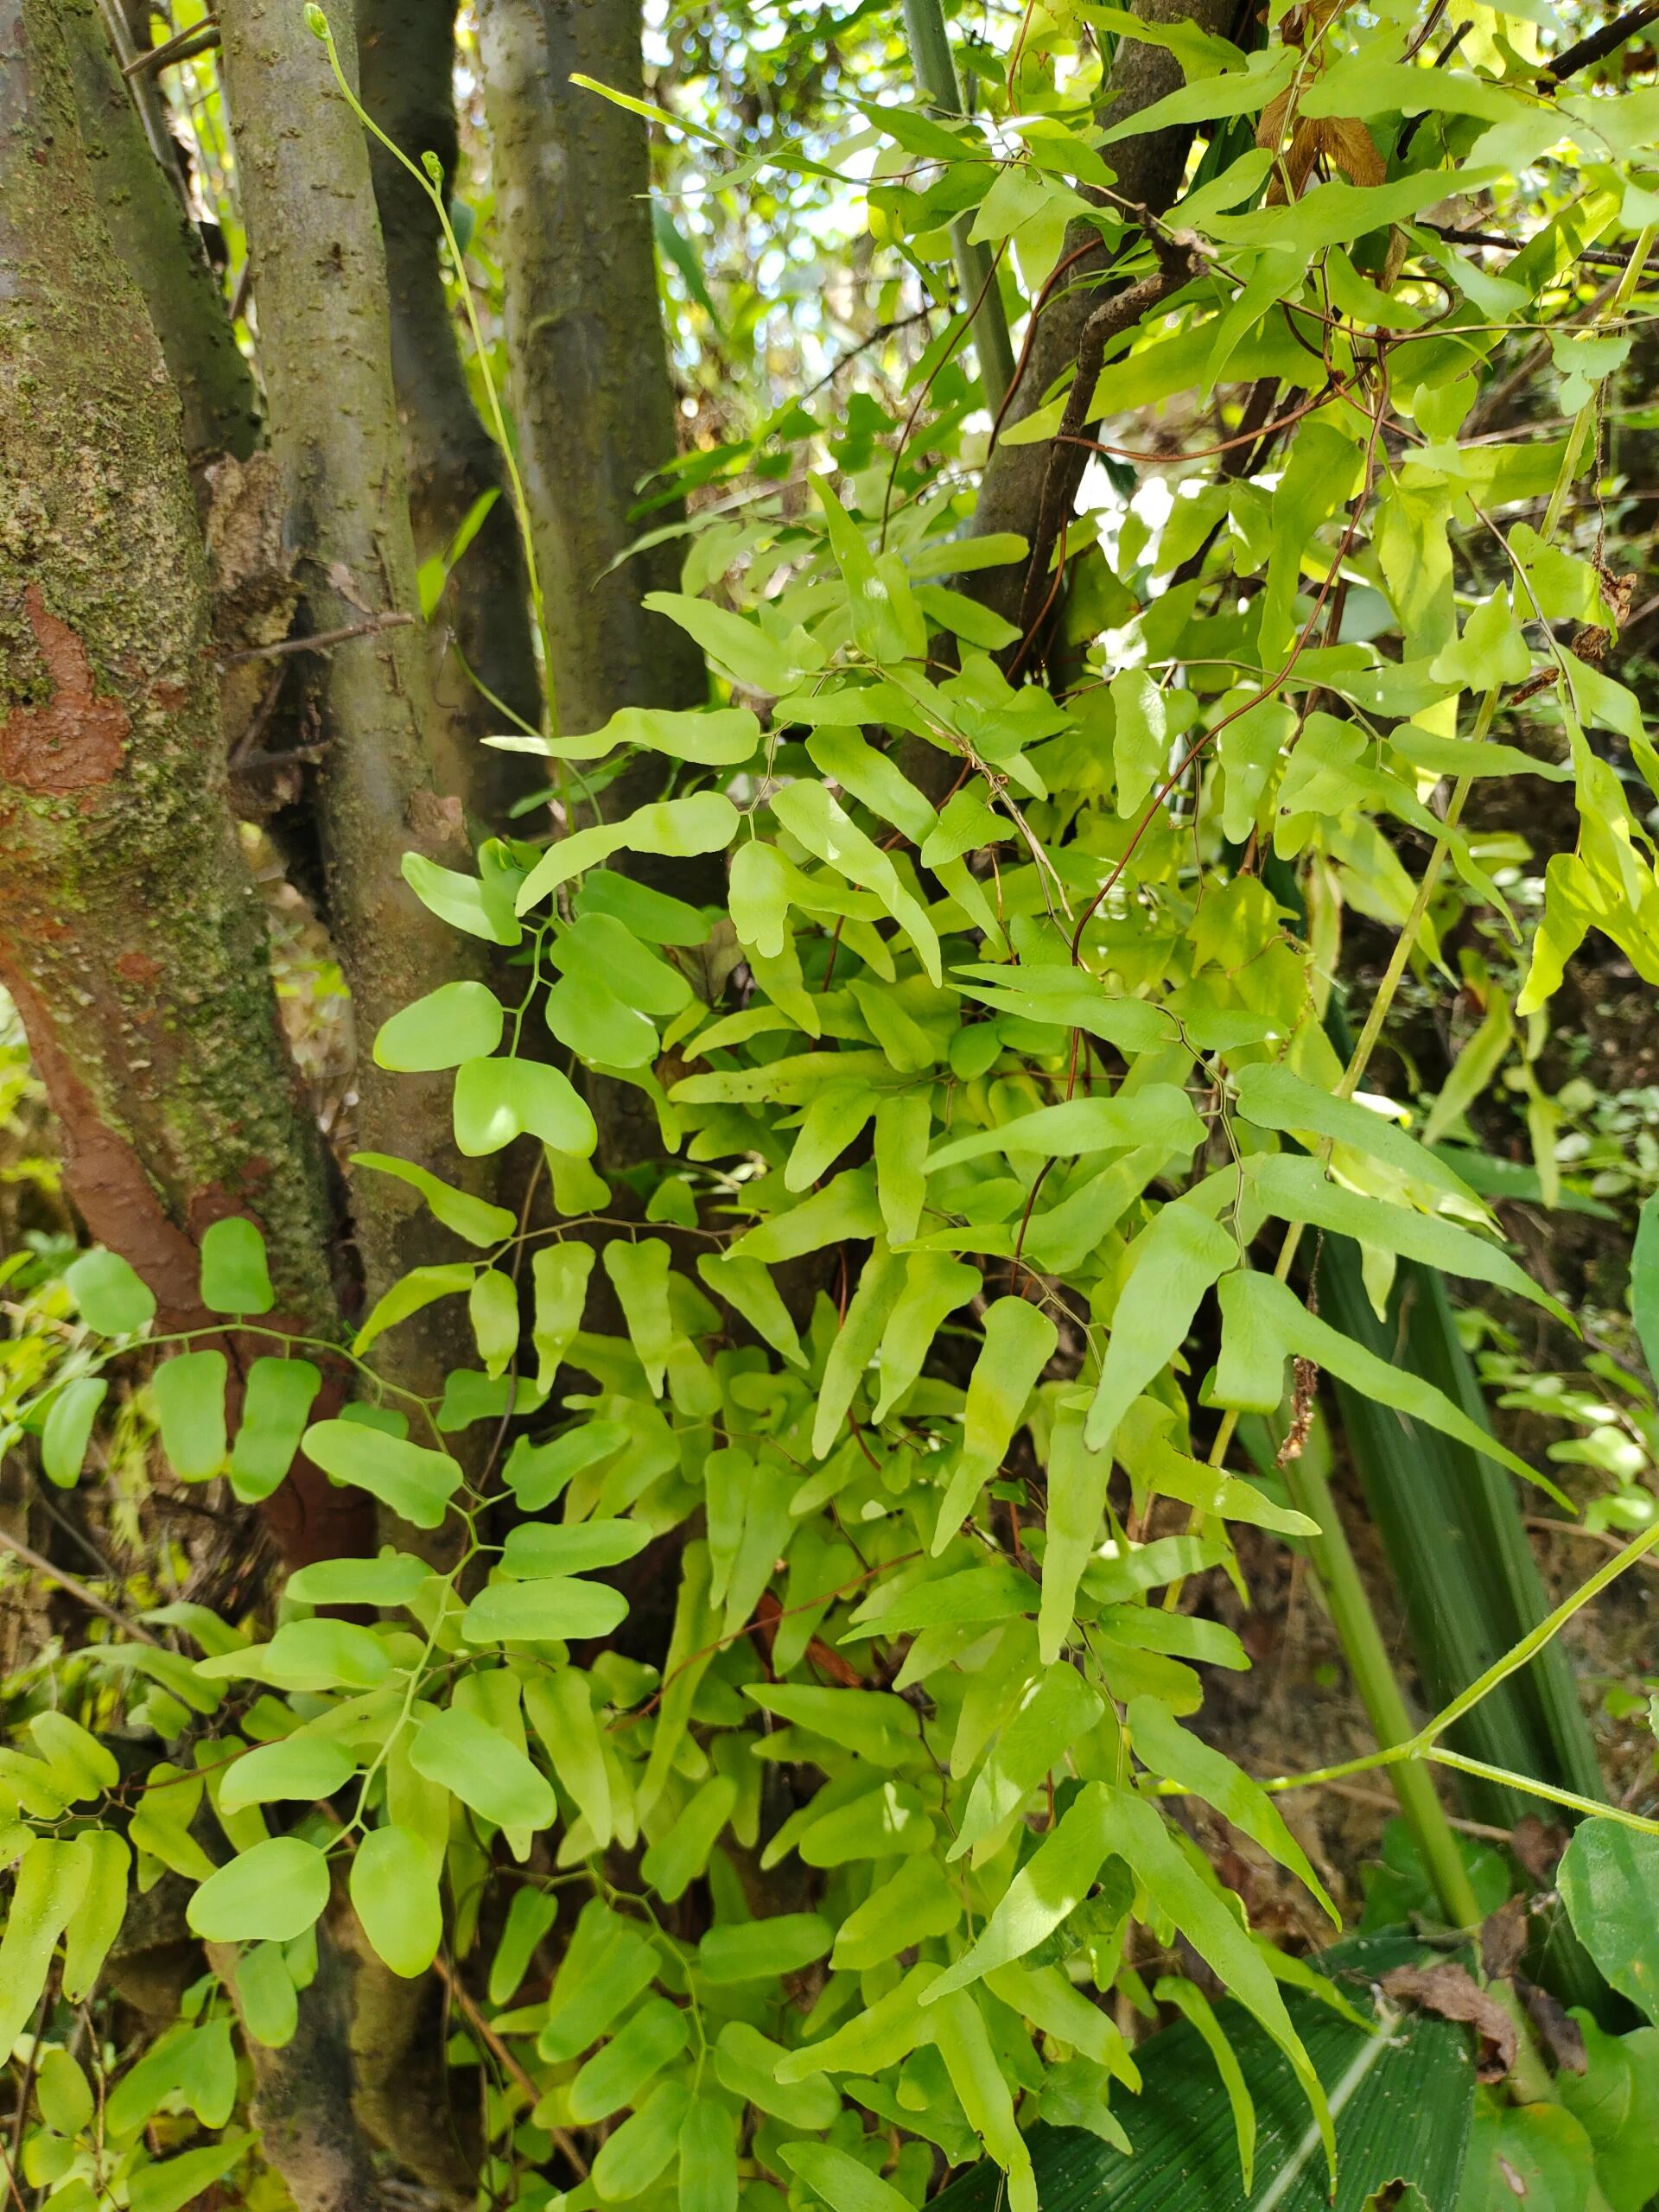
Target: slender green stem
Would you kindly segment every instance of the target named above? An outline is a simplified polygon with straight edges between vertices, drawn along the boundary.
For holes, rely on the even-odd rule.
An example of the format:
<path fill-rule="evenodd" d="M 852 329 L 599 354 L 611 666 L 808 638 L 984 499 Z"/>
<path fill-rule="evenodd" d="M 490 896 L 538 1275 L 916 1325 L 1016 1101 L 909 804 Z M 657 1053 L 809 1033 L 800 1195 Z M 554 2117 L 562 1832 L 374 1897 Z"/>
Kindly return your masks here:
<path fill-rule="evenodd" d="M 343 70 L 331 28 L 322 9 L 312 3 L 305 10 L 309 27 L 324 45 L 340 91 L 359 122 L 419 185 L 433 206 L 454 274 L 487 404 L 492 431 L 500 451 L 521 541 L 526 581 L 542 649 L 550 734 L 557 732 L 556 703 L 553 695 L 554 669 L 543 598 L 535 553 L 528 501 L 467 277 L 464 256 L 450 220 L 437 156 L 429 153 L 417 164 L 378 125 L 365 108 Z"/>
<path fill-rule="evenodd" d="M 988 246 L 969 238 L 970 225 L 964 216 L 951 225 L 951 236 L 963 307 L 973 310 L 974 337 L 986 397 L 994 413 L 1001 409 L 1013 379 L 1014 365 L 1011 338 L 998 286 L 990 278 L 991 261 Z M 931 106 L 942 116 L 958 119 L 964 112 L 940 0 L 905 0 L 905 16 L 917 78 Z"/>
<path fill-rule="evenodd" d="M 1454 1926 L 1471 1929 L 1481 1916 L 1459 1846 L 1424 1765 L 1408 1751 L 1416 1736 L 1377 1622 L 1324 1476 L 1306 1457 L 1288 1462 L 1283 1472 L 1292 1503 L 1319 1524 L 1321 1534 L 1307 1540 L 1308 1551 L 1351 1673 L 1377 1740 L 1396 1768 L 1392 1778 L 1401 1808 L 1446 1917 Z"/>

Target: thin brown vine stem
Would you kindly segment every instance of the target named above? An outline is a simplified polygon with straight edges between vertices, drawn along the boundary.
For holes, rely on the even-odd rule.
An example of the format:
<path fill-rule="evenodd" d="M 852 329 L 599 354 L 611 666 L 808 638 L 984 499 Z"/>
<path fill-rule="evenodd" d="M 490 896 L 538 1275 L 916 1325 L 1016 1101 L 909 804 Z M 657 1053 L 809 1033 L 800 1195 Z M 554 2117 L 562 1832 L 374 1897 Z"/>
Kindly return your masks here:
<path fill-rule="evenodd" d="M 921 410 L 935 381 L 971 328 L 989 288 L 995 283 L 1007 242 L 1000 241 L 978 294 L 960 316 L 957 327 L 918 393 L 901 432 L 888 473 L 883 500 L 879 550 L 885 550 L 897 475 Z"/>

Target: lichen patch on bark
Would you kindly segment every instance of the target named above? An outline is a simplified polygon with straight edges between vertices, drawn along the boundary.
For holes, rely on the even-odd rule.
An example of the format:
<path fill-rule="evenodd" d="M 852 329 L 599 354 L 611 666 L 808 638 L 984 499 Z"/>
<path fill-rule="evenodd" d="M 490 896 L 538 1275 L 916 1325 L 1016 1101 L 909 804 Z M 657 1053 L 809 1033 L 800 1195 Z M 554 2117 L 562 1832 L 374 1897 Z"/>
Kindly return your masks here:
<path fill-rule="evenodd" d="M 14 707 L 0 727 L 0 777 L 40 796 L 60 794 L 108 782 L 121 766 L 131 720 L 119 701 L 96 695 L 92 664 L 84 641 L 75 631 L 48 611 L 38 584 L 29 583 L 24 592 L 24 607 L 51 689 L 45 704 Z"/>

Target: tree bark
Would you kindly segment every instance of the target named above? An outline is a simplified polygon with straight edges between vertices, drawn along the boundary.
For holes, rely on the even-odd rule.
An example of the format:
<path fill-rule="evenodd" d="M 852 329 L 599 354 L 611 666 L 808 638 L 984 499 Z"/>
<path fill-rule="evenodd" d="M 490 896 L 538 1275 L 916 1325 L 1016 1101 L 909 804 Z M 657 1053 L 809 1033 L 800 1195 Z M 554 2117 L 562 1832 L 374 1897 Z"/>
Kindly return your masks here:
<path fill-rule="evenodd" d="M 643 527 L 630 518 L 641 480 L 675 456 L 674 418 L 652 238 L 647 134 L 639 118 L 568 80 L 576 72 L 638 97 L 641 86 L 639 0 L 480 0 L 478 30 L 493 153 L 514 406 L 550 637 L 553 704 L 562 734 L 589 732 L 626 704 L 681 708 L 702 702 L 707 686 L 700 655 L 685 633 L 639 604 L 647 590 L 677 588 L 678 557 L 672 542 L 635 555 L 617 572 L 606 571 Z M 673 510 L 657 510 L 652 523 L 672 519 Z"/>
<path fill-rule="evenodd" d="M 511 805 L 545 780 L 525 757 L 490 749 L 481 740 L 512 726 L 467 672 L 531 728 L 538 725 L 541 703 L 524 563 L 499 452 L 473 404 L 442 275 L 439 225 L 429 199 L 400 163 L 372 143 L 371 165 L 385 252 L 391 321 L 391 360 L 416 556 L 423 562 L 444 552 L 480 497 L 493 490 L 499 497 L 452 575 L 426 633 L 435 712 L 433 741 L 442 783 L 461 792 L 476 825 L 488 833 L 509 830 Z M 453 95 L 454 0 L 359 0 L 359 48 L 363 104 L 383 130 L 413 159 L 435 152 L 448 189 L 459 152 Z"/>
<path fill-rule="evenodd" d="M 222 452 L 246 461 L 259 442 L 260 411 L 255 379 L 234 339 L 227 308 L 196 226 L 151 148 L 129 88 L 121 75 L 95 0 L 62 0 L 59 9 L 92 184 L 114 247 L 142 293 L 181 404 L 184 450 L 193 470 Z"/>
<path fill-rule="evenodd" d="M 393 392 L 385 264 L 363 130 L 336 85 L 326 51 L 290 0 L 225 0 L 219 12 L 242 200 L 254 266 L 272 451 L 283 472 L 308 627 L 329 632 L 385 612 L 418 613 L 415 558 Z M 432 712 L 423 639 L 414 626 L 385 627 L 306 658 L 321 760 L 316 804 L 325 863 L 327 920 L 351 988 L 360 1042 L 357 1130 L 362 1144 L 454 1175 L 448 1077 L 383 1074 L 368 1056 L 375 1032 L 391 1014 L 443 983 L 479 970 L 472 946 L 421 906 L 402 879 L 401 857 L 410 848 L 453 867 L 469 865 L 459 797 L 437 790 L 428 741 Z M 353 1188 L 353 1218 L 370 1300 L 412 1267 L 453 1255 L 453 1246 L 410 1191 L 371 1174 Z M 459 1325 L 441 1305 L 387 1338 L 386 1364 L 404 1386 L 433 1395 L 467 1349 Z M 336 0 L 330 16 L 345 67 L 357 53 L 352 0 Z"/>
<path fill-rule="evenodd" d="M 1110 257 L 1090 225 L 1077 223 L 1067 232 L 1062 257 L 1096 243 L 1071 270 L 1039 318 L 1027 359 L 1002 425 L 1005 430 L 1041 406 L 1052 386 L 1075 364 L 1084 325 L 1103 298 L 1098 280 Z M 1014 531 L 1034 544 L 1052 441 L 1024 445 L 997 444 L 984 474 L 975 518 L 976 535 Z M 1180 187 L 1194 132 L 1191 125 L 1176 125 L 1120 142 L 1106 150 L 1108 162 L 1116 173 L 1114 195 L 1160 215 L 1171 206 Z M 1098 115 L 1103 127 L 1114 127 L 1178 89 L 1185 79 L 1175 56 L 1160 48 L 1125 39 L 1116 49 Z M 1130 0 L 1135 16 L 1150 22 L 1189 22 L 1222 36 L 1234 33 L 1241 13 L 1239 0 Z M 1018 620 L 1025 590 L 1024 563 L 975 573 L 963 588 L 1009 621 Z"/>
<path fill-rule="evenodd" d="M 167 370 L 147 312 L 102 223 L 79 138 L 65 46 L 49 0 L 0 0 L 0 972 L 16 1004 L 60 1124 L 67 1183 L 92 1235 L 130 1260 L 156 1292 L 163 1328 L 206 1325 L 198 1294 L 198 1239 L 215 1218 L 245 1212 L 264 1230 L 283 1325 L 323 1334 L 338 1326 L 328 1166 L 285 1057 L 270 976 L 264 920 L 228 809 L 201 542 Z M 353 1548 L 361 1501 L 298 1470 L 276 1512 L 288 1548 Z"/>

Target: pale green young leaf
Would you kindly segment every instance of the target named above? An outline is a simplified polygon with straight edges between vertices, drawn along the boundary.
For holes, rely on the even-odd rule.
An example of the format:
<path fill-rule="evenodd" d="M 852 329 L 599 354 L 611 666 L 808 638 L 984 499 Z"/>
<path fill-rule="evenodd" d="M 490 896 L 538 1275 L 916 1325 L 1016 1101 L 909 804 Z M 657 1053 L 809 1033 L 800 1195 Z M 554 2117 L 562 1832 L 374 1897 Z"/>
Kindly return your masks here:
<path fill-rule="evenodd" d="M 462 1481 L 461 1466 L 448 1454 L 427 1449 L 357 1422 L 333 1419 L 310 1426 L 302 1442 L 306 1454 L 334 1478 L 366 1491 L 403 1518 L 423 1529 L 435 1529 L 442 1523 L 449 1501 Z"/>
<path fill-rule="evenodd" d="M 353 1905 L 372 1948 L 393 1974 L 406 1979 L 419 1977 L 429 1968 L 443 1939 L 443 1919 L 439 1889 L 439 1865 L 421 1838 L 404 1827 L 388 1825 L 372 1828 L 361 1840 L 351 1860 L 349 1887 Z"/>
<path fill-rule="evenodd" d="M 190 1928 L 207 1942 L 290 1942 L 311 1929 L 328 1901 L 329 1880 L 327 1860 L 315 1847 L 296 1836 L 281 1836 L 256 1845 L 216 1872 L 195 1891 L 186 1909 Z"/>
<path fill-rule="evenodd" d="M 391 1015 L 376 1033 L 372 1054 L 377 1065 L 391 1071 L 417 1072 L 455 1068 L 467 1059 L 488 1057 L 498 1049 L 505 1024 L 505 1010 L 493 991 L 478 982 L 461 981 L 442 985 Z"/>

